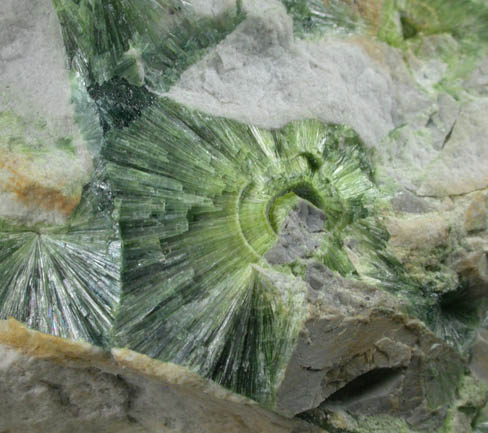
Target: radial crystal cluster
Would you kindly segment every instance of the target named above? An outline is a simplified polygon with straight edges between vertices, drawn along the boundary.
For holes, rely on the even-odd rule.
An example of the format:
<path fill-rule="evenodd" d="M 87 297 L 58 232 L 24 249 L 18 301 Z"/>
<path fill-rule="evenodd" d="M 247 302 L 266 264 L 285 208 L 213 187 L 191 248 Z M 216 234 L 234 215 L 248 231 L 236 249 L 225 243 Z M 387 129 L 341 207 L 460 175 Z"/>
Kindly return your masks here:
<path fill-rule="evenodd" d="M 81 153 L 71 139 L 52 140 L 40 122 L 30 125 L 19 117 L 0 111 L 0 180 L 4 169 L 14 174 L 0 191 L 55 210 L 53 218 L 0 218 L 0 319 L 13 317 L 45 333 L 91 342 L 106 348 L 126 347 L 159 360 L 177 363 L 291 417 L 297 415 L 329 429 L 329 415 L 343 399 L 355 410 L 374 394 L 378 402 L 388 398 L 376 390 L 392 386 L 398 406 L 411 404 L 406 415 L 388 399 L 382 413 L 397 412 L 411 424 L 424 427 L 422 416 L 435 418 L 425 431 L 432 431 L 456 397 L 466 355 L 480 325 L 478 306 L 458 301 L 470 291 L 473 270 L 453 253 L 450 260 L 462 268 L 458 275 L 448 269 L 450 250 L 440 242 L 424 262 L 407 248 L 395 250 L 388 230 L 401 234 L 405 226 L 391 200 L 400 187 L 375 171 L 382 157 L 373 148 L 410 146 L 409 140 L 394 142 L 415 121 L 423 129 L 446 120 L 451 112 L 393 119 L 385 142 L 366 146 L 358 133 L 347 125 L 300 118 L 277 128 L 264 128 L 190 109 L 170 99 L 169 88 L 177 82 L 182 73 L 221 42 L 224 59 L 226 38 L 231 32 L 256 31 L 256 23 L 246 28 L 246 9 L 240 1 L 217 17 L 201 17 L 183 0 L 52 0 L 61 24 L 70 71 L 72 114 L 86 149 Z M 481 30 L 487 9 L 474 1 L 458 0 L 454 8 L 477 33 L 471 38 L 457 31 L 443 2 L 390 0 L 357 2 L 346 0 L 277 0 L 302 53 L 315 53 L 322 37 L 351 39 L 369 54 L 400 59 L 422 49 L 423 37 L 450 32 L 440 51 L 447 75 L 428 91 L 444 91 L 450 107 L 456 104 L 464 69 L 451 64 L 462 50 L 465 62 L 473 65 L 476 48 L 485 40 Z M 41 163 L 51 158 L 65 165 L 82 153 L 89 161 L 74 181 L 53 182 Z M 286 394 L 291 374 L 306 378 L 315 373 L 320 380 L 317 402 Z M 394 78 L 402 91 L 412 84 L 397 69 L 383 83 L 393 94 Z M 44 183 L 19 174 L 19 164 L 33 168 Z M 217 56 L 203 59 L 217 70 L 229 67 Z M 439 224 L 441 234 L 426 239 L 449 237 L 451 228 Z M 442 138 L 444 148 L 453 134 L 456 119 Z M 444 365 L 449 377 L 440 377 L 433 365 Z M 280 39 L 278 53 L 286 44 L 270 30 L 270 39 Z M 30 141 L 22 137 L 23 130 L 36 137 Z M 431 135 L 415 130 L 417 140 Z M 382 74 L 368 69 L 379 81 Z M 330 343 L 330 353 L 319 352 Z M 482 233 L 476 221 L 474 233 Z M 236 44 L 245 39 L 240 32 Z"/>
<path fill-rule="evenodd" d="M 374 205 L 378 195 L 366 152 L 356 134 L 347 127 L 310 120 L 294 122 L 279 130 L 269 131 L 187 110 L 168 100 L 161 98 L 128 127 L 108 134 L 97 179 L 85 189 L 82 202 L 66 225 L 53 228 L 45 227 L 5 230 L 2 236 L 2 317 L 14 316 L 41 330 L 59 335 L 126 346 L 160 359 L 188 365 L 238 391 L 262 401 L 272 400 L 274 387 L 279 381 L 304 318 L 306 287 L 295 276 L 290 267 L 273 269 L 264 256 L 278 241 L 281 225 L 301 197 L 325 214 L 323 243 L 313 254 L 320 262 L 344 275 L 359 275 L 342 244 L 346 235 L 355 233 L 360 253 L 362 238 L 367 244 L 374 226 Z"/>
<path fill-rule="evenodd" d="M 128 128 L 111 135 L 103 152 L 109 177 L 116 200 L 120 200 L 120 222 L 124 247 L 123 294 L 115 328 L 116 341 L 154 357 L 189 365 L 242 393 L 264 400 L 279 378 L 303 319 L 305 289 L 292 274 L 269 278 L 270 273 L 277 274 L 263 257 L 278 240 L 280 224 L 298 196 L 324 211 L 328 235 L 316 253 L 320 260 L 340 272 L 355 272 L 341 245 L 342 234 L 349 229 L 361 231 L 361 222 L 369 217 L 366 203 L 373 204 L 376 193 L 359 139 L 350 129 L 336 125 L 328 126 L 316 121 L 295 122 L 280 130 L 268 131 L 186 110 L 167 100 L 160 100 Z M 283 282 L 277 288 L 275 280 Z"/>

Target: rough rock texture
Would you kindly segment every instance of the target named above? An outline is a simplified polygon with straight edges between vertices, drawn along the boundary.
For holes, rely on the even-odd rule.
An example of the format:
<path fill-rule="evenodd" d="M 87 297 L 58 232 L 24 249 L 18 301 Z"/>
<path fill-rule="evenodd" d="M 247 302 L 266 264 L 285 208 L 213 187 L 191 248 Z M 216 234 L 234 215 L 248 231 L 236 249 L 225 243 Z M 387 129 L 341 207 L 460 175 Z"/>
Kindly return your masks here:
<path fill-rule="evenodd" d="M 429 196 L 435 196 L 458 195 L 468 193 L 488 187 L 488 173 L 486 169 L 488 161 L 488 150 L 487 141 L 484 130 L 488 113 L 488 99 L 481 99 L 467 104 L 462 108 L 449 136 L 444 142 L 436 159 L 426 168 L 423 180 L 418 191 L 418 195 Z"/>
<path fill-rule="evenodd" d="M 329 307 L 323 318 L 308 321 L 306 332 L 298 344 L 280 391 L 283 399 L 282 404 L 291 406 L 295 414 L 311 407 L 319 408 L 314 413 L 322 411 L 346 410 L 353 414 L 372 415 L 387 414 L 404 418 L 411 425 L 422 431 L 431 431 L 440 426 L 454 393 L 454 386 L 462 371 L 462 361 L 452 350 L 445 346 L 419 323 L 409 322 L 392 312 L 376 311 L 363 312 L 357 316 L 341 315 Z M 430 376 L 426 373 L 438 369 L 437 376 Z M 316 344 L 326 339 L 328 344 Z"/>
<path fill-rule="evenodd" d="M 0 219 L 11 218 L 20 223 L 36 223 L 41 222 L 60 223 L 69 215 L 80 201 L 82 185 L 87 181 L 92 166 L 91 156 L 80 135 L 79 126 L 75 124 L 70 89 L 71 85 L 66 66 L 66 57 L 59 22 L 50 0 L 33 1 L 25 0 L 4 0 L 0 11 Z"/>
<path fill-rule="evenodd" d="M 315 250 L 320 247 L 324 228 L 325 214 L 304 200 L 300 200 L 295 210 L 292 211 L 281 227 L 281 233 L 279 241 L 266 253 L 265 257 L 268 262 L 272 264 L 290 264 L 294 262 L 299 258 L 304 258 L 312 255 Z"/>
<path fill-rule="evenodd" d="M 201 15 L 206 16 L 217 16 L 221 14 L 227 10 L 235 5 L 235 0 L 192 0 L 191 4 L 195 11 Z"/>
<path fill-rule="evenodd" d="M 433 335 L 420 321 L 412 320 L 401 314 L 402 307 L 393 296 L 359 282 L 355 283 L 339 277 L 321 264 L 307 258 L 316 247 L 313 235 L 323 227 L 317 221 L 323 221 L 323 216 L 304 202 L 300 202 L 296 211 L 291 213 L 283 224 L 280 240 L 266 256 L 268 262 L 284 264 L 305 258 L 305 278 L 308 288 L 308 315 L 277 393 L 276 409 L 287 416 L 298 415 L 319 419 L 329 412 L 345 410 L 356 415 L 388 415 L 401 417 L 420 431 L 432 431 L 439 427 L 448 410 L 463 372 L 463 360 L 455 351 Z M 433 234 L 431 243 L 437 245 L 439 235 Z M 412 243 L 427 241 L 412 239 Z M 446 237 L 448 230 L 440 230 Z"/>
<path fill-rule="evenodd" d="M 207 112 L 248 122 L 264 127 L 279 127 L 294 119 L 318 118 L 324 121 L 351 125 L 369 145 L 373 145 L 383 138 L 394 125 L 392 116 L 393 102 L 391 79 L 367 53 L 359 42 L 339 40 L 308 41 L 294 40 L 292 22 L 280 1 L 273 0 L 256 7 L 253 1 L 248 3 L 248 18 L 237 30 L 200 62 L 187 70 L 168 94 L 171 98 Z"/>
<path fill-rule="evenodd" d="M 41 118 L 45 118 L 51 128 L 64 128 L 68 130 L 73 126 L 70 120 L 71 107 L 69 103 L 70 97 L 70 89 L 66 67 L 66 57 L 59 25 L 55 11 L 50 1 L 42 0 L 37 2 L 5 0 L 2 5 L 0 40 L 1 40 L 0 68 L 2 80 L 2 98 L 0 108 L 3 110 L 10 109 L 23 114 L 33 114 Z"/>
<path fill-rule="evenodd" d="M 486 367 L 488 364 L 488 329 L 479 329 L 477 337 L 475 342 L 473 345 L 470 366 L 471 370 L 481 379 L 488 381 L 488 373 Z"/>
<path fill-rule="evenodd" d="M 487 96 L 488 94 L 488 57 L 482 60 L 479 65 L 471 75 L 465 82 L 465 87 L 476 94 Z"/>
<path fill-rule="evenodd" d="M 389 233 L 388 252 L 425 291 L 432 308 L 428 326 L 413 318 L 404 299 L 358 280 L 358 274 L 341 277 L 311 258 L 323 245 L 325 214 L 302 200 L 285 221 L 277 243 L 266 255 L 267 261 L 289 273 L 262 272 L 281 290 L 301 278 L 306 286 L 306 317 L 272 406 L 279 416 L 178 366 L 160 363 L 121 348 L 109 352 L 28 331 L 13 322 L 0 322 L 0 392 L 11 397 L 0 400 L 0 432 L 180 432 L 188 433 L 305 432 L 324 431 L 290 417 L 299 417 L 333 431 L 362 433 L 417 432 L 481 433 L 487 429 L 486 394 L 478 384 L 488 379 L 487 295 L 488 291 L 488 233 L 487 58 L 481 59 L 467 76 L 453 77 L 452 57 L 461 63 L 459 43 L 448 33 L 408 38 L 400 50 L 365 35 L 299 38 L 294 35 L 292 18 L 279 0 L 244 0 L 247 19 L 200 61 L 186 70 L 165 96 L 204 112 L 274 129 L 294 120 L 310 118 L 351 125 L 374 153 L 383 205 L 381 217 Z M 13 218 L 16 223 L 60 223 L 75 209 L 91 168 L 91 156 L 80 138 L 70 101 L 70 84 L 60 30 L 50 1 L 2 0 L 0 16 L 0 219 Z M 232 0 L 192 1 L 201 15 L 218 16 L 236 3 Z M 358 11 L 379 27 L 382 16 L 378 8 L 360 6 Z M 155 252 L 161 253 L 159 241 L 154 243 Z M 399 14 L 394 23 L 402 30 Z M 473 376 L 463 370 L 468 365 Z"/>
<path fill-rule="evenodd" d="M 147 357 L 124 349 L 114 349 L 109 353 L 84 343 L 79 343 L 48 336 L 26 329 L 13 320 L 0 322 L 0 392 L 9 398 L 2 398 L 0 405 L 0 430 L 18 433 L 110 432 L 227 433 L 318 433 L 322 430 L 300 421 L 291 421 L 263 409 L 253 402 L 229 392 L 218 386 L 179 366 L 154 361 Z"/>

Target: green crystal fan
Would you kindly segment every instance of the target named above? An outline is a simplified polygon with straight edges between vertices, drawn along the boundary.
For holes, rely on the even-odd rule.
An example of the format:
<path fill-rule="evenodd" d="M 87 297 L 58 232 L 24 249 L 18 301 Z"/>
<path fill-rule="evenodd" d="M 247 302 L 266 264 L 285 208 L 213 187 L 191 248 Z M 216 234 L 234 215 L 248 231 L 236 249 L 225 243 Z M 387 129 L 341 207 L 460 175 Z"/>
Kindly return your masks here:
<path fill-rule="evenodd" d="M 146 111 L 126 129 L 112 132 L 102 153 L 114 195 L 120 209 L 120 220 L 123 245 L 122 300 L 114 332 L 116 344 L 126 346 L 155 358 L 187 365 L 233 389 L 263 402 L 271 402 L 305 315 L 305 286 L 301 280 L 268 264 L 264 256 L 278 241 L 280 224 L 291 208 L 289 196 L 301 197 L 322 210 L 326 216 L 325 229 L 335 243 L 330 246 L 327 236 L 317 258 L 339 272 L 344 270 L 334 265 L 333 257 L 340 256 L 339 264 L 350 263 L 344 273 L 355 273 L 341 243 L 341 234 L 352 228 L 360 232 L 377 196 L 368 159 L 358 136 L 349 128 L 338 125 L 327 125 L 313 120 L 294 122 L 279 130 L 269 131 L 187 110 L 168 100 L 161 100 Z"/>
<path fill-rule="evenodd" d="M 175 82 L 180 73 L 201 57 L 207 48 L 218 43 L 240 23 L 244 16 L 237 1 L 237 7 L 216 18 L 198 17 L 184 0 L 53 0 L 62 26 L 65 45 L 72 69 L 80 73 L 88 83 L 101 85 L 115 77 L 122 78 L 135 87 L 147 85 L 156 91 L 166 91 L 169 85 Z"/>
<path fill-rule="evenodd" d="M 244 17 L 238 7 L 215 19 L 197 17 L 185 2 L 177 0 L 53 0 L 62 28 L 67 53 L 71 68 L 72 98 L 75 119 L 91 154 L 96 156 L 104 140 L 104 131 L 125 126 L 140 115 L 144 108 L 152 103 L 155 97 L 145 86 L 151 85 L 156 90 L 164 90 L 187 67 L 204 53 L 205 49 L 223 39 Z M 117 210 L 104 179 L 104 170 L 100 161 L 95 162 L 98 168 L 91 182 L 85 189 L 81 203 L 65 223 L 54 227 L 45 225 L 21 226 L 15 221 L 0 221 L 0 318 L 12 316 L 43 332 L 109 345 L 114 320 L 120 299 L 120 243 Z M 49 137 L 39 136 L 39 140 L 49 141 Z"/>
<path fill-rule="evenodd" d="M 307 313 L 306 285 L 292 266 L 271 266 L 264 256 L 279 240 L 281 226 L 301 198 L 325 214 L 323 244 L 310 258 L 343 275 L 355 278 L 378 275 L 379 269 L 392 271 L 385 250 L 386 235 L 376 216 L 377 191 L 368 154 L 356 133 L 346 126 L 328 125 L 312 120 L 294 122 L 278 130 L 270 131 L 188 110 L 167 99 L 156 100 L 125 128 L 113 127 L 105 136 L 96 177 L 84 191 L 82 202 L 65 226 L 3 229 L 0 260 L 2 317 L 12 316 L 48 333 L 87 340 L 108 346 L 126 346 L 159 359 L 186 365 L 238 392 L 271 405 Z M 352 264 L 347 244 L 353 237 L 356 255 L 361 255 L 364 270 Z"/>
<path fill-rule="evenodd" d="M 219 18 L 198 18 L 182 0 L 53 0 L 60 18 L 72 73 L 72 93 L 76 120 L 97 167 L 90 184 L 85 187 L 81 203 L 64 225 L 20 227 L 0 221 L 0 319 L 12 316 L 46 333 L 92 342 L 106 348 L 125 346 L 155 358 L 184 365 L 239 393 L 276 409 L 276 396 L 305 321 L 313 317 L 313 296 L 304 276 L 306 267 L 319 264 L 349 279 L 360 279 L 404 297 L 402 306 L 413 316 L 420 317 L 441 337 L 463 350 L 477 325 L 472 309 L 450 309 L 453 299 L 440 304 L 426 285 L 412 280 L 388 249 L 388 233 L 381 221 L 382 197 L 376 186 L 371 155 L 355 132 L 343 125 L 327 125 L 315 120 L 298 121 L 271 131 L 189 110 L 161 96 L 178 78 L 179 74 L 232 31 L 244 16 L 238 6 Z M 368 32 L 374 23 L 356 2 L 337 0 L 284 1 L 299 37 Z M 414 43 L 421 35 L 451 30 L 440 2 L 433 2 L 440 20 L 422 19 L 425 2 L 384 1 L 397 27 L 390 29 L 391 22 L 378 22 L 378 36 L 393 45 Z M 268 253 L 280 245 L 287 222 L 299 211 L 304 203 L 323 217 L 319 246 L 294 261 L 276 264 Z M 60 151 L 73 152 L 69 141 L 57 143 Z"/>
<path fill-rule="evenodd" d="M 186 365 L 236 391 L 271 405 L 307 313 L 306 286 L 302 278 L 303 262 L 272 266 L 264 257 L 278 242 L 283 224 L 301 198 L 325 215 L 321 246 L 307 257 L 346 277 L 360 278 L 398 293 L 408 292 L 409 299 L 417 302 L 415 314 L 423 315 L 425 308 L 418 286 L 407 280 L 399 263 L 387 252 L 388 233 L 380 222 L 380 199 L 369 154 L 354 131 L 343 125 L 327 125 L 315 120 L 293 122 L 283 128 L 270 131 L 188 110 L 169 100 L 157 98 L 205 49 L 221 40 L 243 18 L 239 9 L 220 19 L 200 19 L 175 0 L 136 1 L 130 0 L 54 0 L 63 28 L 66 46 L 74 75 L 73 92 L 78 121 L 95 154 L 103 141 L 96 176 L 85 190 L 82 202 L 66 224 L 60 227 L 0 227 L 0 317 L 13 316 L 42 331 L 110 346 L 126 346 L 155 358 Z M 354 30 L 359 23 L 354 16 L 344 15 L 339 2 L 330 2 L 325 15 L 323 1 L 285 2 L 291 14 L 307 13 L 304 22 L 327 29 L 334 26 Z M 92 121 L 98 116 L 104 132 Z"/>
<path fill-rule="evenodd" d="M 308 35 L 321 36 L 323 33 L 344 35 L 350 33 L 360 32 L 365 27 L 366 23 L 358 15 L 347 1 L 343 0 L 281 0 L 286 8 L 289 15 L 293 18 L 294 28 L 294 32 L 301 37 Z"/>
<path fill-rule="evenodd" d="M 59 227 L 0 228 L 0 318 L 11 315 L 37 329 L 57 335 L 85 340 L 108 346 L 126 346 L 159 359 L 186 365 L 238 392 L 271 405 L 307 313 L 306 286 L 298 270 L 303 263 L 272 266 L 264 256 L 279 240 L 281 227 L 300 198 L 325 214 L 322 244 L 309 258 L 347 277 L 370 279 L 392 290 L 401 291 L 396 264 L 385 249 L 388 236 L 378 217 L 378 197 L 370 156 L 356 133 L 344 125 L 326 125 L 314 120 L 294 122 L 278 130 L 270 131 L 188 110 L 167 99 L 159 99 L 157 93 L 163 90 L 208 47 L 222 39 L 243 18 L 238 8 L 220 20 L 197 18 L 178 1 L 88 0 L 55 0 L 74 77 L 73 90 L 77 119 L 95 154 L 102 144 L 96 175 L 84 192 L 82 202 L 66 224 Z M 97 114 L 104 131 L 93 122 Z"/>
<path fill-rule="evenodd" d="M 109 339 L 120 297 L 121 245 L 119 230 L 112 217 L 115 211 L 108 197 L 108 186 L 103 180 L 103 173 L 98 172 L 91 184 L 86 188 L 81 202 L 67 223 L 52 227 L 41 225 L 32 227 L 0 226 L 0 318 L 14 317 L 34 328 L 58 336 L 88 341 L 100 344 L 107 344 Z"/>
<path fill-rule="evenodd" d="M 182 72 L 203 56 L 208 49 L 223 40 L 245 18 L 238 0 L 235 8 L 231 8 L 220 16 L 211 18 L 198 16 L 184 0 L 53 0 L 62 28 L 67 53 L 71 68 L 96 105 L 104 131 L 125 126 L 140 115 L 143 109 L 154 102 L 155 94 L 164 93 L 176 82 Z"/>

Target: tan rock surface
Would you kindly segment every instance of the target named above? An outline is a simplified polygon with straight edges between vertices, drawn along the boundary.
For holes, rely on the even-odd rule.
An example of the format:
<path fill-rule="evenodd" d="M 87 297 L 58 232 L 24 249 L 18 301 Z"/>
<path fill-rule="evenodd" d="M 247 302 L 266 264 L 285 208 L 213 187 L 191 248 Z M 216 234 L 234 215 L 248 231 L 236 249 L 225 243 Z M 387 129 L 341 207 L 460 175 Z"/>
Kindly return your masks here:
<path fill-rule="evenodd" d="M 89 432 L 106 433 L 136 433 L 140 432 L 173 433 L 319 433 L 324 431 L 300 421 L 286 419 L 262 408 L 250 400 L 234 394 L 182 367 L 153 360 L 147 357 L 125 349 L 113 349 L 111 353 L 85 343 L 66 340 L 31 331 L 12 319 L 7 321 L 0 321 L 0 392 L 7 397 L 0 400 L 0 431 L 20 433 L 85 433 Z"/>

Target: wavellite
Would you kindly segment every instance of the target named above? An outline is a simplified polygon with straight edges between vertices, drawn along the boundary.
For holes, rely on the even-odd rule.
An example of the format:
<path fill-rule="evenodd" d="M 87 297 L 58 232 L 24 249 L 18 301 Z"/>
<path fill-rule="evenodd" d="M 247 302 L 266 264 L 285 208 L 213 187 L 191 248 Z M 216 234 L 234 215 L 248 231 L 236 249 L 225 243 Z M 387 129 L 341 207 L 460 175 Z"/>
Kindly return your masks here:
<path fill-rule="evenodd" d="M 0 251 L 2 268 L 0 281 L 1 317 L 13 316 L 42 331 L 65 337 L 79 338 L 98 343 L 109 342 L 111 329 L 120 296 L 120 239 L 117 217 L 117 205 L 113 203 L 102 164 L 97 156 L 104 140 L 103 130 L 128 124 L 154 98 L 142 87 L 145 79 L 161 90 L 178 77 L 179 72 L 200 57 L 206 48 L 224 37 L 243 17 L 239 11 L 218 20 L 199 18 L 182 1 L 87 1 L 54 0 L 53 4 L 58 14 L 70 66 L 71 96 L 75 120 L 90 154 L 95 156 L 92 179 L 81 193 L 86 177 L 69 181 L 58 176 L 42 189 L 28 178 L 22 186 L 22 175 L 17 177 L 11 189 L 24 200 L 39 201 L 41 207 L 54 207 L 63 217 L 54 224 L 36 220 L 35 215 L 28 221 L 13 218 L 0 221 Z M 24 119 L 7 111 L 1 113 L 0 150 L 5 157 L 0 166 L 24 159 L 32 165 L 30 176 L 48 177 L 43 171 L 44 161 L 57 161 L 63 166 L 78 156 L 70 141 L 52 138 L 41 122 L 27 126 Z M 55 181 L 67 186 L 50 185 Z M 135 95 L 126 99 L 128 93 Z"/>
<path fill-rule="evenodd" d="M 63 31 L 66 49 L 72 69 L 82 73 L 88 82 L 94 81 L 100 85 L 114 77 L 124 78 L 134 86 L 148 85 L 156 90 L 162 90 L 175 81 L 180 73 L 202 55 L 205 49 L 219 42 L 242 20 L 244 16 L 238 4 L 236 9 L 218 18 L 205 18 L 197 16 L 185 1 L 181 0 L 53 0 Z"/>
<path fill-rule="evenodd" d="M 41 331 L 55 335 L 94 342 L 100 344 L 107 340 L 113 321 L 120 294 L 120 239 L 116 223 L 111 218 L 112 207 L 104 196 L 106 186 L 97 178 L 84 192 L 82 200 L 66 225 L 52 226 L 40 225 L 23 227 L 3 224 L 0 233 L 0 304 L 1 318 L 14 317 Z"/>
<path fill-rule="evenodd" d="M 388 261 L 385 246 L 373 252 L 369 244 L 381 245 L 387 236 L 376 215 L 377 191 L 367 152 L 356 134 L 346 126 L 324 124 L 314 120 L 294 122 L 279 130 L 269 131 L 187 110 L 164 98 L 145 110 L 129 127 L 109 132 L 103 147 L 95 180 L 85 189 L 81 204 L 65 226 L 53 227 L 6 228 L 3 234 L 2 317 L 14 316 L 43 331 L 105 344 L 128 346 L 153 357 L 190 366 L 237 391 L 270 403 L 305 317 L 305 285 L 288 270 L 270 266 L 263 256 L 277 243 L 281 225 L 300 197 L 325 212 L 326 236 L 315 258 L 340 274 L 357 279 L 362 274 L 388 286 L 388 275 L 396 270 Z M 361 269 L 354 266 L 342 241 L 349 235 L 357 239 L 356 252 L 363 258 Z M 372 269 L 383 269 L 384 276 Z"/>
<path fill-rule="evenodd" d="M 129 127 L 108 132 L 94 180 L 84 191 L 83 201 L 66 226 L 11 229 L 2 234 L 3 246 L 3 317 L 12 315 L 43 331 L 113 346 L 126 346 L 155 358 L 188 366 L 236 391 L 271 405 L 307 314 L 306 289 L 301 273 L 292 266 L 270 265 L 264 256 L 277 243 L 283 222 L 301 198 L 325 214 L 323 243 L 309 258 L 346 277 L 375 283 L 409 301 L 412 313 L 422 316 L 436 307 L 421 300 L 422 288 L 409 278 L 385 246 L 388 235 L 379 217 L 383 200 L 375 184 L 369 154 L 354 131 L 343 125 L 329 125 L 313 120 L 293 122 L 279 130 L 266 130 L 189 110 L 163 98 L 145 110 Z"/>
<path fill-rule="evenodd" d="M 280 226 L 300 196 L 327 213 L 328 239 L 321 248 L 320 259 L 344 275 L 358 275 L 342 246 L 342 232 L 349 228 L 367 233 L 369 214 L 377 195 L 369 160 L 357 135 L 347 127 L 323 124 L 313 120 L 294 123 L 278 131 L 268 131 L 186 110 L 147 91 L 165 89 L 177 73 L 239 22 L 241 12 L 237 9 L 235 18 L 216 20 L 196 18 L 182 3 L 153 2 L 143 3 L 56 0 L 54 4 L 58 12 L 73 73 L 73 98 L 75 114 L 85 139 L 96 152 L 102 145 L 92 180 L 84 189 L 80 205 L 63 225 L 51 226 L 40 224 L 21 226 L 6 222 L 2 226 L 1 317 L 13 316 L 44 332 L 109 345 L 125 345 L 160 359 L 188 365 L 238 391 L 264 402 L 271 402 L 305 315 L 305 284 L 281 269 L 272 269 L 262 257 L 277 242 Z M 95 118 L 99 116 L 105 135 L 101 136 Z"/>
<path fill-rule="evenodd" d="M 341 248 L 340 233 L 351 226 L 361 231 L 361 222 L 369 216 L 365 201 L 373 202 L 376 192 L 357 137 L 349 128 L 312 121 L 295 122 L 278 131 L 268 131 L 186 110 L 166 99 L 151 108 L 128 128 L 112 135 L 103 152 L 115 197 L 120 201 L 121 232 L 124 242 L 123 296 L 115 328 L 116 341 L 157 358 L 189 365 L 238 391 L 264 401 L 269 399 L 289 356 L 304 316 L 305 286 L 292 275 L 277 275 L 264 258 L 265 253 L 277 242 L 283 205 L 287 211 L 294 196 L 303 197 L 325 212 L 332 244 L 326 238 L 319 258 L 339 271 L 350 274 L 356 272 Z M 288 280 L 282 287 L 273 287 L 275 278 Z"/>
<path fill-rule="evenodd" d="M 324 215 L 322 244 L 306 258 L 347 279 L 363 281 L 395 294 L 406 312 L 425 321 L 435 333 L 463 352 L 477 323 L 471 310 L 463 317 L 443 310 L 436 293 L 421 281 L 411 276 L 390 251 L 383 215 L 388 209 L 388 195 L 377 183 L 373 153 L 365 147 L 357 134 L 347 125 L 327 124 L 312 119 L 292 122 L 280 129 L 268 130 L 190 110 L 161 96 L 183 71 L 235 28 L 245 17 L 239 6 L 220 19 L 197 18 L 184 2 L 169 1 L 91 0 L 53 0 L 61 21 L 71 72 L 76 119 L 95 157 L 93 174 L 73 212 L 61 224 L 17 224 L 11 221 L 0 221 L 0 319 L 12 316 L 43 332 L 92 342 L 106 347 L 125 346 L 158 359 L 185 365 L 231 389 L 271 406 L 309 312 L 303 262 L 271 264 L 266 255 L 279 241 L 284 223 L 302 201 Z M 360 17 L 342 2 L 283 2 L 294 17 L 296 34 L 370 32 L 371 16 Z M 450 24 L 426 24 L 421 18 L 423 3 L 385 2 L 376 29 L 380 38 L 395 46 L 406 45 L 419 32 L 450 31 Z M 435 2 L 430 9 L 438 11 L 439 23 L 446 23 L 442 6 Z M 70 154 L 69 143 L 61 142 L 55 149 Z"/>

